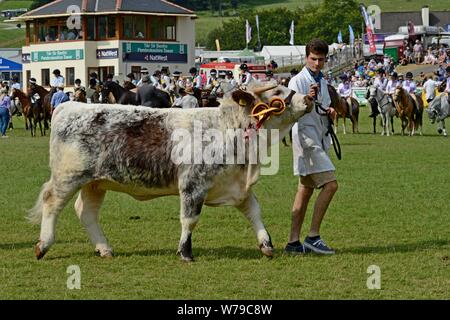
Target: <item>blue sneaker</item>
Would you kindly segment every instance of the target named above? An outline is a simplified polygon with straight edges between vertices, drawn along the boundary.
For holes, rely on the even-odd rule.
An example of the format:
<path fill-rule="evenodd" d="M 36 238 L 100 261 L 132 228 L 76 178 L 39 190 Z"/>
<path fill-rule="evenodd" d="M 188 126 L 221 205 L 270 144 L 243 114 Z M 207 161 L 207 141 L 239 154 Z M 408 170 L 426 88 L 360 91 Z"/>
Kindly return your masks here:
<path fill-rule="evenodd" d="M 335 254 L 335 251 L 327 246 L 323 240 L 319 237 L 318 239 L 314 240 L 313 240 L 306 236 L 303 246 L 306 248 L 316 253 L 323 254 Z"/>
<path fill-rule="evenodd" d="M 310 250 L 306 248 L 305 247 L 303 244 L 297 245 L 299 246 L 295 246 L 288 244 L 287 244 L 284 251 L 287 254 L 293 255 L 297 255 L 304 254 L 310 252 Z"/>

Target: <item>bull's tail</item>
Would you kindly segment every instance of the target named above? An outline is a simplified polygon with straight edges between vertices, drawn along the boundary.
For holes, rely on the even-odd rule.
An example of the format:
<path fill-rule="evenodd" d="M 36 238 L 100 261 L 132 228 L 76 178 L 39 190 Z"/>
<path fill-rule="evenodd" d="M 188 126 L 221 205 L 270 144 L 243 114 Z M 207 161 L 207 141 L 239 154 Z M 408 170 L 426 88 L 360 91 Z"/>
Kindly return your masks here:
<path fill-rule="evenodd" d="M 49 184 L 50 186 L 50 181 L 45 183 L 42 187 L 41 191 L 34 207 L 28 211 L 28 216 L 26 217 L 29 222 L 33 224 L 38 224 L 41 222 L 42 218 L 43 211 L 44 199 L 45 194 L 48 190 Z"/>

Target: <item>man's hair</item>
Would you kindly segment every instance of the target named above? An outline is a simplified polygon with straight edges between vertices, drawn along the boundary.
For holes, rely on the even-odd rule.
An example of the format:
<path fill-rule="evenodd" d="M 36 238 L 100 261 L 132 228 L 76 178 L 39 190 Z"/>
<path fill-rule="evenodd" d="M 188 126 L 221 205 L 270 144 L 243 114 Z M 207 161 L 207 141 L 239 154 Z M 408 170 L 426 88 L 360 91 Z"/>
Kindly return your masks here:
<path fill-rule="evenodd" d="M 329 49 L 328 44 L 324 41 L 320 39 L 313 39 L 307 44 L 306 49 L 306 56 L 308 57 L 310 54 L 311 53 L 327 55 L 329 51 Z"/>

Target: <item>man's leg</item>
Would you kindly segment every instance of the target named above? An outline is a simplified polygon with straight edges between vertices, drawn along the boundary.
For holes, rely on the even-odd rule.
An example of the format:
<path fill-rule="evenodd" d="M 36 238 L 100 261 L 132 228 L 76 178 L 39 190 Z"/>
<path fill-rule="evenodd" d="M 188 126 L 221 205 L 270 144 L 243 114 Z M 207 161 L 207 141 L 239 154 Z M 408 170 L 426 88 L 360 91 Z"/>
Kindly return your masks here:
<path fill-rule="evenodd" d="M 320 227 L 323 219 L 330 203 L 332 199 L 338 188 L 338 185 L 336 181 L 332 181 L 325 184 L 318 197 L 315 203 L 314 211 L 310 231 L 307 237 L 315 237 L 320 235 Z"/>
<path fill-rule="evenodd" d="M 306 213 L 309 201 L 314 191 L 314 188 L 307 187 L 300 185 L 295 197 L 294 203 L 293 205 L 292 214 L 291 231 L 289 239 L 289 244 L 294 242 L 299 241 L 300 234 L 303 223 Z"/>

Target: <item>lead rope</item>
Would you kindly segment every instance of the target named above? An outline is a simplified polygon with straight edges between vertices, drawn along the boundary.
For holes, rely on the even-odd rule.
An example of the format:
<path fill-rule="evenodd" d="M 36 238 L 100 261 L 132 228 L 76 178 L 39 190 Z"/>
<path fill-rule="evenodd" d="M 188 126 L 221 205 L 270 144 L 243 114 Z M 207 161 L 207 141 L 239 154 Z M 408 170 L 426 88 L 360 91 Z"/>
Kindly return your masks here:
<path fill-rule="evenodd" d="M 334 131 L 333 126 L 333 121 L 330 116 L 327 112 L 327 110 L 322 107 L 321 103 L 315 100 L 314 103 L 316 111 L 319 115 L 326 115 L 328 118 L 328 126 L 326 136 L 330 135 L 335 153 L 339 161 L 340 160 L 342 159 L 342 155 L 341 148 L 339 141 Z"/>

